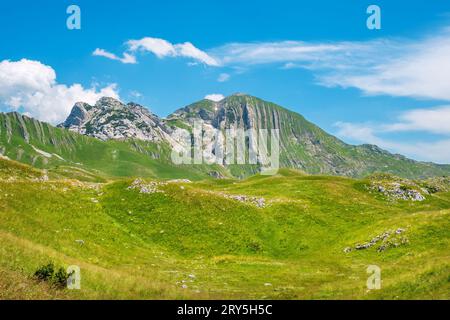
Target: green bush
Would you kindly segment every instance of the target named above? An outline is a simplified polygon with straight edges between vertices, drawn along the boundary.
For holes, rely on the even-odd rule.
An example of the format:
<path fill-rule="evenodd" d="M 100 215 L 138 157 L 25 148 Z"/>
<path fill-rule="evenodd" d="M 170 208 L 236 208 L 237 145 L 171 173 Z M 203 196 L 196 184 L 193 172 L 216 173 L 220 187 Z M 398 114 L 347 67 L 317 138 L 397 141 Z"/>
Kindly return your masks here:
<path fill-rule="evenodd" d="M 67 281 L 70 275 L 66 272 L 66 270 L 61 267 L 58 270 L 54 275 L 53 279 L 53 283 L 57 286 L 64 288 L 67 284 Z"/>
<path fill-rule="evenodd" d="M 37 269 L 34 274 L 34 277 L 42 281 L 47 281 L 51 280 L 54 274 L 54 267 L 53 263 L 49 263 L 49 264 L 42 266 Z"/>
<path fill-rule="evenodd" d="M 41 266 L 35 271 L 34 276 L 37 280 L 49 282 L 51 284 L 61 288 L 65 288 L 67 281 L 71 274 L 67 273 L 64 268 L 61 267 L 56 270 L 54 265 L 51 261 L 49 264 Z"/>

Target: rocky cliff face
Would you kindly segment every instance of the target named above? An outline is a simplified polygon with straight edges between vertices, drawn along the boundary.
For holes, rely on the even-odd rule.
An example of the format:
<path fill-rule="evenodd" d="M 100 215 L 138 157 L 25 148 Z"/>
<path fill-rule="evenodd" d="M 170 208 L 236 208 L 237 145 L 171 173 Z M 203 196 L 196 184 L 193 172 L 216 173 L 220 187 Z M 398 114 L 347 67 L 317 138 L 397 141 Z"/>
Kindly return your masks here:
<path fill-rule="evenodd" d="M 235 94 L 217 102 L 203 100 L 176 111 L 167 119 L 180 121 L 187 125 L 192 126 L 195 120 L 200 119 L 213 128 L 223 130 L 233 126 L 245 129 L 278 129 L 280 133 L 280 166 L 300 169 L 308 173 L 350 176 L 361 176 L 376 171 L 395 173 L 406 176 L 428 176 L 433 171 L 444 167 L 432 164 L 414 161 L 400 155 L 395 155 L 372 145 L 365 145 L 357 146 L 349 145 L 327 133 L 298 114 L 275 104 L 244 94 Z"/>
<path fill-rule="evenodd" d="M 283 167 L 299 168 L 308 172 L 353 175 L 357 174 L 357 166 L 347 165 L 353 161 L 352 157 L 345 158 L 339 149 L 351 148 L 351 147 L 307 121 L 300 115 L 283 108 L 275 104 L 244 94 L 236 94 L 217 102 L 204 100 L 179 110 L 172 114 L 168 119 L 176 119 L 192 126 L 195 120 L 201 119 L 208 125 L 215 129 L 224 130 L 233 126 L 245 130 L 252 129 L 256 130 L 263 129 L 269 130 L 276 129 L 280 132 L 280 159 Z"/>
<path fill-rule="evenodd" d="M 140 140 L 157 142 L 164 140 L 170 130 L 162 123 L 159 117 L 153 114 L 145 108 L 137 104 L 133 103 L 124 104 L 116 99 L 103 97 L 93 106 L 82 102 L 76 103 L 66 121 L 59 126 L 84 135 L 88 135 L 102 140 L 135 138 Z"/>

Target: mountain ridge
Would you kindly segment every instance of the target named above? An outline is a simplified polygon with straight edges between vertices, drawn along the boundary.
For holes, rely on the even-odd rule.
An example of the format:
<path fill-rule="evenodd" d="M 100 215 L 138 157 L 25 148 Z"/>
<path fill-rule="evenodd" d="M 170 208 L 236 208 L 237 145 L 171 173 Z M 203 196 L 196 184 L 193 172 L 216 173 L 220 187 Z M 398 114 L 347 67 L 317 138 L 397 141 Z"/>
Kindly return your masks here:
<path fill-rule="evenodd" d="M 265 101 L 259 98 L 244 94 L 235 94 L 216 102 L 203 100 L 180 109 L 169 115 L 168 119 L 175 119 L 182 120 L 188 124 L 200 118 L 217 129 L 222 130 L 230 123 L 234 122 L 245 129 L 280 129 L 281 157 L 280 161 L 282 166 L 300 169 L 312 174 L 326 174 L 352 176 L 361 176 L 376 171 L 383 171 L 403 174 L 411 176 L 420 175 L 421 170 L 428 171 L 430 166 L 444 167 L 443 173 L 447 173 L 449 168 L 444 165 L 440 165 L 412 160 L 398 154 L 392 154 L 374 145 L 365 144 L 356 146 L 348 144 L 333 136 L 307 120 L 302 115 L 274 103 Z M 406 167 L 402 170 L 396 162 L 407 163 Z M 421 168 L 417 168 L 419 163 Z"/>
<path fill-rule="evenodd" d="M 206 176 L 221 177 L 232 176 L 241 178 L 260 172 L 260 165 L 228 165 L 221 163 L 212 166 L 204 165 L 188 165 L 176 166 L 171 162 L 170 155 L 173 149 L 179 144 L 180 132 L 184 130 L 192 131 L 193 123 L 197 120 L 203 120 L 205 130 L 216 130 L 223 133 L 231 124 L 243 129 L 276 129 L 280 131 L 280 167 L 298 169 L 310 174 L 315 174 L 362 177 L 375 172 L 386 172 L 409 178 L 419 178 L 450 175 L 450 166 L 412 160 L 397 154 L 392 154 L 374 145 L 350 145 L 329 134 L 297 113 L 276 104 L 245 94 L 235 94 L 217 102 L 203 99 L 175 111 L 166 118 L 160 118 L 143 106 L 132 102 L 125 104 L 115 99 L 106 97 L 100 99 L 94 106 L 81 102 L 76 103 L 66 121 L 56 127 L 16 113 L 0 114 L 0 153 L 13 159 L 41 167 L 60 165 L 69 159 L 72 166 L 82 162 L 86 169 L 103 170 L 100 159 L 115 167 L 107 172 L 115 176 L 119 170 L 121 175 L 139 173 L 152 175 L 152 166 L 164 166 L 164 171 L 173 170 L 178 172 L 177 177 L 182 176 L 181 171 L 196 172 L 196 176 Z M 82 159 L 90 157 L 82 152 L 97 154 L 97 159 L 89 159 L 89 163 L 83 163 Z M 126 162 L 120 163 L 121 156 L 126 158 Z"/>

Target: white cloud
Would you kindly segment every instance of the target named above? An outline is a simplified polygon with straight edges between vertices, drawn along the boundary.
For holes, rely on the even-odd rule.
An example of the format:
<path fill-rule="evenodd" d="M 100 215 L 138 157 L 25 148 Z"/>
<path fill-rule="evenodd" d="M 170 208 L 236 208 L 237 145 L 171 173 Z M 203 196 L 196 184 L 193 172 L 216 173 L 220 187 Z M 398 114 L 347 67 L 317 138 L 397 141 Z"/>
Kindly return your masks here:
<path fill-rule="evenodd" d="M 331 87 L 352 87 L 357 88 L 369 95 L 385 95 L 446 100 L 450 100 L 450 43 L 450 28 L 444 28 L 432 35 L 418 39 L 378 39 L 370 41 L 313 42 L 291 41 L 248 43 L 232 43 L 211 50 L 207 52 L 225 66 L 252 66 L 260 64 L 282 64 L 282 69 L 304 68 L 313 72 L 316 76 L 319 84 Z"/>
<path fill-rule="evenodd" d="M 176 51 L 173 45 L 169 42 L 163 39 L 147 37 L 137 40 L 128 40 L 127 44 L 131 52 L 142 50 L 140 51 L 146 51 L 151 52 L 157 56 L 158 58 L 162 58 L 168 56 L 176 56 Z"/>
<path fill-rule="evenodd" d="M 112 84 L 102 88 L 98 89 L 94 86 L 90 88 L 85 88 L 79 84 L 66 85 L 57 83 L 56 78 L 56 73 L 53 68 L 38 61 L 23 59 L 19 61 L 4 60 L 0 62 L 0 103 L 12 110 L 19 110 L 27 114 L 40 120 L 56 124 L 63 121 L 67 116 L 76 102 L 81 101 L 93 104 L 100 98 L 104 96 L 119 98 L 116 84 Z"/>
<path fill-rule="evenodd" d="M 203 51 L 197 48 L 192 44 L 190 42 L 186 42 L 182 44 L 178 44 L 174 45 L 174 48 L 176 52 L 176 56 L 190 57 L 207 65 L 212 66 L 219 66 L 219 62 L 217 61 L 213 58 Z"/>
<path fill-rule="evenodd" d="M 403 154 L 416 159 L 441 163 L 450 163 L 450 106 L 444 106 L 431 109 L 417 109 L 404 112 L 398 117 L 397 122 L 386 124 L 358 123 L 353 123 L 339 122 L 334 125 L 338 128 L 337 136 L 343 139 L 348 139 L 353 142 L 362 143 L 368 143 L 377 145 L 392 152 Z M 404 132 L 413 132 L 418 131 L 444 136 L 433 141 L 421 141 L 401 142 L 390 139 L 383 138 L 382 135 L 387 133 Z"/>
<path fill-rule="evenodd" d="M 444 34 L 417 41 L 405 42 L 402 48 L 380 48 L 379 56 L 370 67 L 354 65 L 353 70 L 342 72 L 335 71 L 334 74 L 324 77 L 323 83 L 332 86 L 355 87 L 370 95 L 377 95 L 381 94 L 445 100 L 450 100 L 450 54 L 450 34 L 447 30 Z"/>
<path fill-rule="evenodd" d="M 380 138 L 377 131 L 369 125 L 365 124 L 356 124 L 339 122 L 336 125 L 339 129 L 336 135 L 342 139 L 349 139 L 358 143 L 365 143 L 374 144 L 393 153 L 399 153 L 418 160 L 425 161 L 431 161 L 437 163 L 450 163 L 450 139 L 447 138 L 431 141 L 398 142 L 391 139 Z"/>
<path fill-rule="evenodd" d="M 143 97 L 143 94 L 140 92 L 135 90 L 131 90 L 129 94 L 132 98 L 139 99 Z"/>
<path fill-rule="evenodd" d="M 293 69 L 298 68 L 298 65 L 294 63 L 290 62 L 287 62 L 287 64 L 286 62 L 282 68 L 283 69 Z"/>
<path fill-rule="evenodd" d="M 377 144 L 376 138 L 374 134 L 374 130 L 370 124 L 359 124 L 339 121 L 333 125 L 339 129 L 337 133 L 338 136 L 358 141 L 373 144 Z"/>
<path fill-rule="evenodd" d="M 114 54 L 101 49 L 97 49 L 94 51 L 94 55 L 101 56 L 111 59 L 120 61 L 124 63 L 136 63 L 135 53 L 139 52 L 148 52 L 153 54 L 159 58 L 172 57 L 184 57 L 193 59 L 194 61 L 202 63 L 209 66 L 219 66 L 219 62 L 205 52 L 199 49 L 189 42 L 186 42 L 177 44 L 173 44 L 164 39 L 148 37 L 136 40 L 130 40 L 126 42 L 127 50 L 123 55 L 123 59 Z"/>
<path fill-rule="evenodd" d="M 408 111 L 402 114 L 399 118 L 399 122 L 384 126 L 383 131 L 423 131 L 436 134 L 443 134 L 450 135 L 450 106 L 442 106 L 430 109 L 417 109 Z"/>
<path fill-rule="evenodd" d="M 229 74 L 225 73 L 221 73 L 218 78 L 217 81 L 220 82 L 225 82 L 229 80 L 231 76 Z"/>
<path fill-rule="evenodd" d="M 312 60 L 318 55 L 316 54 L 342 51 L 343 44 L 316 44 L 299 41 L 283 41 L 279 42 L 268 42 L 246 43 L 231 43 L 211 50 L 211 55 L 218 57 L 222 63 L 227 65 L 232 64 L 246 64 L 250 65 L 294 61 L 307 61 Z"/>
<path fill-rule="evenodd" d="M 220 94 L 210 94 L 208 95 L 207 95 L 203 98 L 205 99 L 217 102 L 222 100 L 226 97 L 224 95 Z"/>
<path fill-rule="evenodd" d="M 135 64 L 137 63 L 136 58 L 135 56 L 128 53 L 124 53 L 122 58 L 118 56 L 103 49 L 97 48 L 91 55 L 104 57 L 109 59 L 119 61 L 125 64 Z"/>

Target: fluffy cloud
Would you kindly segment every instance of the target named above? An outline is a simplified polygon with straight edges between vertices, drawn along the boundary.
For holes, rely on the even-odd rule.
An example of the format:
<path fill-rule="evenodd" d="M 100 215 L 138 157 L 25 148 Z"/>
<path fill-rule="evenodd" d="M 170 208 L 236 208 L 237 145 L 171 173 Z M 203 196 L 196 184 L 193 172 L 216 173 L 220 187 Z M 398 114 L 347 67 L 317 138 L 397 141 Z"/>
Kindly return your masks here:
<path fill-rule="evenodd" d="M 130 40 L 126 42 L 127 50 L 123 55 L 125 57 L 120 58 L 116 55 L 108 52 L 102 49 L 97 49 L 94 51 L 94 55 L 101 56 L 114 60 L 120 61 L 123 63 L 136 63 L 135 53 L 140 52 L 148 52 L 153 54 L 159 58 L 170 57 L 184 57 L 193 59 L 194 61 L 202 63 L 209 66 L 220 66 L 219 62 L 205 52 L 199 49 L 189 42 L 173 44 L 164 39 L 148 37 L 136 40 Z"/>
<path fill-rule="evenodd" d="M 207 95 L 203 98 L 205 99 L 217 102 L 222 100 L 226 97 L 224 95 L 220 94 L 210 94 L 208 95 Z"/>
<path fill-rule="evenodd" d="M 139 52 L 149 52 L 159 58 L 170 57 L 185 57 L 194 60 L 189 64 L 198 63 L 218 67 L 223 66 L 242 69 L 261 64 L 281 64 L 282 69 L 302 68 L 310 70 L 316 76 L 318 84 L 330 87 L 356 88 L 369 95 L 386 95 L 446 100 L 450 100 L 450 32 L 450 28 L 444 28 L 430 36 L 413 39 L 377 39 L 369 41 L 342 41 L 320 42 L 290 41 L 239 43 L 231 43 L 204 51 L 199 49 L 189 42 L 174 44 L 164 39 L 148 37 L 136 40 L 130 40 L 126 42 L 127 49 L 122 58 L 99 48 L 94 54 L 125 63 L 136 63 L 135 55 Z M 218 80 L 227 81 L 227 76 L 221 76 Z"/>
<path fill-rule="evenodd" d="M 127 43 L 130 51 L 134 52 L 139 50 L 144 51 L 150 52 L 154 54 L 159 58 L 162 58 L 168 56 L 175 56 L 176 52 L 174 46 L 169 42 L 163 39 L 147 37 L 137 40 L 129 40 Z"/>
<path fill-rule="evenodd" d="M 101 97 L 106 96 L 120 98 L 117 92 L 116 83 L 99 89 L 94 86 L 90 88 L 85 88 L 79 84 L 66 85 L 57 83 L 56 78 L 56 73 L 53 68 L 38 61 L 23 59 L 19 61 L 4 60 L 0 62 L 0 105 L 4 105 L 10 110 L 18 110 L 38 119 L 55 124 L 62 122 L 69 113 L 72 107 L 76 102 L 81 101 L 93 104 Z"/>
<path fill-rule="evenodd" d="M 136 58 L 135 56 L 128 53 L 124 53 L 122 58 L 114 54 L 99 48 L 97 48 L 91 55 L 105 57 L 112 60 L 116 60 L 121 62 L 125 64 L 135 64 L 137 63 Z"/>
<path fill-rule="evenodd" d="M 192 44 L 190 42 L 186 42 L 182 44 L 178 44 L 174 45 L 174 48 L 176 52 L 176 56 L 180 56 L 193 58 L 193 59 L 203 63 L 210 66 L 219 66 L 219 62 L 217 60 L 210 56 L 205 52 L 197 48 Z"/>
<path fill-rule="evenodd" d="M 336 71 L 332 74 L 323 78 L 323 83 L 330 86 L 355 87 L 370 95 L 376 95 L 383 94 L 395 96 L 403 96 L 446 100 L 450 100 L 450 58 L 450 34 L 447 30 L 443 35 L 428 38 L 417 42 L 406 42 L 402 47 L 380 48 L 380 55 L 370 67 L 354 65 L 353 70 L 342 72 Z"/>

